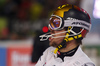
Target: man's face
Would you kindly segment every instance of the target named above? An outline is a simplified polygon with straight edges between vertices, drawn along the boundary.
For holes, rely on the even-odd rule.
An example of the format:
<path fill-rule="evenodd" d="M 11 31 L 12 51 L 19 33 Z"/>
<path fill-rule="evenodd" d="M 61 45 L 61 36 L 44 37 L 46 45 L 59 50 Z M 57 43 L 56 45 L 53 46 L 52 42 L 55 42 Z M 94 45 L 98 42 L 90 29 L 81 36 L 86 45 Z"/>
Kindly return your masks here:
<path fill-rule="evenodd" d="M 60 36 L 65 36 L 66 32 L 62 33 L 59 32 L 61 32 L 66 31 L 64 29 L 62 30 L 57 31 L 55 30 L 50 30 L 51 34 L 52 34 L 60 33 L 60 34 L 54 35 L 52 36 L 54 37 L 58 37 L 60 38 L 54 38 L 50 37 L 49 40 L 50 41 L 49 45 L 55 47 L 59 46 L 60 44 L 64 39 L 64 37 L 59 37 Z"/>

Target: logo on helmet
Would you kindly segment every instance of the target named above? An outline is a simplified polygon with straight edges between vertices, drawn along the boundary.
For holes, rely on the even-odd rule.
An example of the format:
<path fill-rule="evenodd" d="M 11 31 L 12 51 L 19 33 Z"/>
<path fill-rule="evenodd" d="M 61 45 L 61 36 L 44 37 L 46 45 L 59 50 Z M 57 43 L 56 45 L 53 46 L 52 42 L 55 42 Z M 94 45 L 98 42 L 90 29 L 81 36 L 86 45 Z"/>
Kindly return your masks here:
<path fill-rule="evenodd" d="M 71 20 L 79 20 L 74 18 L 69 17 L 66 19 Z"/>
<path fill-rule="evenodd" d="M 72 25 L 81 25 L 85 26 L 89 28 L 89 25 L 86 24 L 81 22 L 73 22 Z"/>

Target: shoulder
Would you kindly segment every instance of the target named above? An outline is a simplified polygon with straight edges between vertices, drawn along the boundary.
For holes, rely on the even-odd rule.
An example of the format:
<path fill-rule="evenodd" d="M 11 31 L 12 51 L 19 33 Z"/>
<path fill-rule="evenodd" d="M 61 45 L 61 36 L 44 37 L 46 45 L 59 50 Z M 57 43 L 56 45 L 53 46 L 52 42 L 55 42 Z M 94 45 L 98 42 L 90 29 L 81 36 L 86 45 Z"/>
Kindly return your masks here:
<path fill-rule="evenodd" d="M 55 50 L 55 48 L 53 47 L 49 47 L 43 52 L 51 52 Z"/>
<path fill-rule="evenodd" d="M 81 66 L 95 66 L 95 64 L 91 62 L 86 62 L 88 63 L 85 63 Z"/>
<path fill-rule="evenodd" d="M 52 47 L 48 47 L 43 53 L 43 54 L 39 59 L 36 65 L 37 66 L 41 66 L 39 65 L 43 66 L 44 66 L 44 65 L 48 59 L 51 59 L 49 58 L 53 55 L 52 54 L 51 52 L 56 48 Z"/>
<path fill-rule="evenodd" d="M 80 58 L 79 57 L 79 61 L 82 65 L 83 66 L 95 66 L 95 65 L 90 58 L 86 55 L 87 56 L 84 56 Z"/>
<path fill-rule="evenodd" d="M 53 46 L 46 48 L 49 50 L 54 50 L 55 48 L 56 47 L 51 47 Z"/>
<path fill-rule="evenodd" d="M 80 58 L 80 60 L 82 64 L 82 66 L 95 66 L 95 65 L 89 57 L 84 53 L 83 55 L 84 56 Z"/>
<path fill-rule="evenodd" d="M 78 60 L 81 64 L 81 66 L 95 66 L 95 65 L 89 57 L 82 51 L 78 59 Z"/>
<path fill-rule="evenodd" d="M 48 57 L 47 56 L 52 54 L 52 52 L 56 49 L 53 47 L 49 47 L 44 51 L 42 56 Z"/>
<path fill-rule="evenodd" d="M 82 66 L 95 66 L 95 65 L 91 60 L 81 49 L 80 47 L 77 51 L 76 55 L 78 56 L 75 56 L 76 61 L 74 63 L 77 65 L 78 64 Z"/>

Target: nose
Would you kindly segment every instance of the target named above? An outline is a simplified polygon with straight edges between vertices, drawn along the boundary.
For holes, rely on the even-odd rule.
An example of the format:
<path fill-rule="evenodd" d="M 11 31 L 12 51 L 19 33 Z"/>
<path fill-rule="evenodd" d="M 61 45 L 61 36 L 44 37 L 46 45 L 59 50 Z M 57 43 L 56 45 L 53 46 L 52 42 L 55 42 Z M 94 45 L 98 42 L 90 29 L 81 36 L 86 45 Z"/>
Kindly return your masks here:
<path fill-rule="evenodd" d="M 55 32 L 55 30 L 52 30 L 49 26 L 48 28 L 50 32 L 50 34 L 54 34 Z"/>
<path fill-rule="evenodd" d="M 54 30 L 50 30 L 50 33 L 53 34 L 56 32 Z"/>
<path fill-rule="evenodd" d="M 55 32 L 55 31 L 49 28 L 50 34 L 54 34 Z"/>

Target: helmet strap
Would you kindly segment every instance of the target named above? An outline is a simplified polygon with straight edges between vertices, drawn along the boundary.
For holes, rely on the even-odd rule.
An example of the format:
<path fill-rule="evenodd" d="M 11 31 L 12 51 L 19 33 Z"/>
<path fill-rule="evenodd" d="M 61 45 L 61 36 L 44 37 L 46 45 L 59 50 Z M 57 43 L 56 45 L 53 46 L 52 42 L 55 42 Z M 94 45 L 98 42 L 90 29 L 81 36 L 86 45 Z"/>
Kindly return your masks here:
<path fill-rule="evenodd" d="M 67 45 L 66 44 L 66 40 L 64 40 L 60 43 L 59 47 L 58 45 L 57 47 L 54 51 L 55 55 L 57 52 L 57 51 L 61 49 L 66 47 Z"/>

